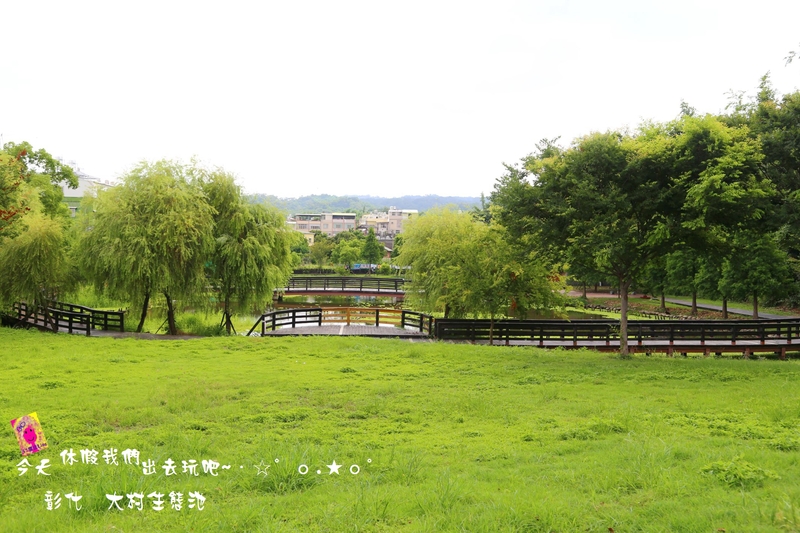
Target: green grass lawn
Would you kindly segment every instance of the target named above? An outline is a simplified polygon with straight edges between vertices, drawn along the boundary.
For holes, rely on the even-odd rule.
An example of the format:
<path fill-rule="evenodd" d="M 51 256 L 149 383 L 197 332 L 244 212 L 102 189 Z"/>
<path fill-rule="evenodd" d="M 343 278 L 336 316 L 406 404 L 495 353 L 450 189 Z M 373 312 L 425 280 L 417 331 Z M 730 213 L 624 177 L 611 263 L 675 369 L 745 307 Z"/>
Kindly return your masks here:
<path fill-rule="evenodd" d="M 61 531 L 404 531 L 634 532 L 738 532 L 796 531 L 800 530 L 800 365 L 799 361 L 641 357 L 626 360 L 592 352 L 408 342 L 359 338 L 213 338 L 182 341 L 89 338 L 0 328 L 0 408 L 7 427 L 0 442 L 0 530 L 4 532 Z M 7 420 L 35 411 L 40 417 L 50 448 L 28 458 L 33 467 L 49 458 L 49 476 L 37 475 L 34 468 L 20 476 L 17 467 L 22 458 Z M 182 472 L 181 461 L 212 460 L 232 468 L 195 476 Z M 143 493 L 143 508 L 110 509 L 106 494 L 125 495 Z M 123 464 L 121 452 L 138 448 L 142 461 L 153 459 L 157 473 L 145 476 L 141 466 Z M 204 510 L 188 509 L 188 493 L 197 491 L 205 497 Z M 44 500 L 46 490 L 62 496 L 61 508 L 47 511 Z M 80 449 L 99 451 L 98 465 L 80 463 Z M 165 493 L 166 509 L 156 512 L 147 494 Z M 168 492 L 183 492 L 183 510 L 170 509 Z M 119 450 L 118 465 L 106 465 L 101 456 L 106 449 Z M 78 454 L 78 464 L 64 466 L 59 452 L 66 449 Z M 70 509 L 65 493 L 81 494 L 81 510 Z M 168 476 L 162 468 L 169 458 L 177 464 L 177 474 Z"/>

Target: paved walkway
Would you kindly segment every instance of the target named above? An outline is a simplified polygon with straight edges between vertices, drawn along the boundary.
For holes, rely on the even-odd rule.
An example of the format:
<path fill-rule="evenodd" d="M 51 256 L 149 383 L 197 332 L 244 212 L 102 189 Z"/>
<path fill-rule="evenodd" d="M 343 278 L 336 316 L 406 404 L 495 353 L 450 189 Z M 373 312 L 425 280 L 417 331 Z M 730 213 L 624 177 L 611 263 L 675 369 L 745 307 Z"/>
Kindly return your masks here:
<path fill-rule="evenodd" d="M 266 336 L 308 336 L 312 335 L 333 336 L 361 336 L 391 338 L 418 339 L 428 339 L 427 335 L 417 330 L 405 329 L 394 327 L 355 325 L 329 325 L 319 326 L 313 325 L 294 327 L 296 328 L 286 327 L 277 329 L 273 331 L 266 331 Z"/>
<path fill-rule="evenodd" d="M 728 313 L 752 317 L 752 310 L 737 308 L 728 307 Z M 772 314 L 759 312 L 759 318 L 768 319 L 780 319 L 793 318 L 790 316 Z M 698 303 L 697 308 L 702 309 L 722 312 L 722 306 Z M 674 304 L 684 306 L 691 307 L 691 301 L 682 300 L 671 298 L 665 298 L 665 301 Z"/>
<path fill-rule="evenodd" d="M 750 317 L 752 316 L 752 310 L 737 308 L 728 307 L 728 313 Z M 759 317 L 766 319 L 780 319 L 791 318 L 794 316 L 779 315 L 759 312 Z M 672 298 L 665 298 L 665 301 L 674 304 L 684 306 L 691 307 L 691 301 Z M 608 293 L 599 293 L 587 292 L 587 298 L 611 298 L 618 297 L 618 295 L 611 295 Z M 697 308 L 722 312 L 722 307 L 710 304 L 702 304 L 698 303 Z M 568 293 L 569 296 L 576 297 L 582 296 L 582 292 L 573 290 Z"/>

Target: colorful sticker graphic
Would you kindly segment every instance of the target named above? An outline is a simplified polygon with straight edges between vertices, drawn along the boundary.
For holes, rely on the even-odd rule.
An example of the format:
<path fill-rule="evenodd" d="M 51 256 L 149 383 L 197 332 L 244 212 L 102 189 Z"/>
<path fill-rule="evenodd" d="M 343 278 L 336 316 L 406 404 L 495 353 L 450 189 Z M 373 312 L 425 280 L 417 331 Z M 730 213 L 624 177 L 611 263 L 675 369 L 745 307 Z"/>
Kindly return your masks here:
<path fill-rule="evenodd" d="M 48 446 L 41 427 L 37 414 L 35 412 L 10 421 L 10 423 L 15 433 L 23 456 L 31 455 L 44 449 Z"/>

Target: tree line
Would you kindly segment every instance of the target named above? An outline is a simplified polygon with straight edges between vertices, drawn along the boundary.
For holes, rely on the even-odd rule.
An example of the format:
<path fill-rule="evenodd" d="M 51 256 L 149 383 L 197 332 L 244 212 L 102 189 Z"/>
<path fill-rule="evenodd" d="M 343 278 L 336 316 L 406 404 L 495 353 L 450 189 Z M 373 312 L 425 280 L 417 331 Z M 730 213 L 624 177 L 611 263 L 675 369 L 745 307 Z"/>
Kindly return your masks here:
<path fill-rule="evenodd" d="M 74 220 L 62 202 L 61 183 L 76 188 L 78 180 L 73 171 L 42 150 L 34 151 L 29 144 L 7 143 L 0 152 L 0 268 L 0 299 L 5 306 L 20 300 L 27 302 L 31 311 L 42 307 L 46 320 L 48 303 L 71 293 L 82 285 L 92 284 L 98 292 L 140 309 L 137 331 L 141 331 L 151 302 L 162 298 L 167 310 L 167 330 L 176 335 L 176 304 L 210 306 L 213 298 L 222 311 L 221 324 L 229 334 L 233 327 L 231 319 L 234 312 L 268 304 L 275 288 L 285 284 L 299 258 L 290 249 L 302 236 L 288 229 L 283 215 L 272 207 L 247 201 L 232 175 L 221 169 L 209 169 L 195 162 L 183 164 L 170 161 L 142 162 L 123 175 L 121 184 L 85 197 Z"/>
<path fill-rule="evenodd" d="M 737 93 L 723 115 L 701 114 L 684 102 L 677 119 L 666 123 L 644 122 L 635 130 L 585 134 L 564 148 L 556 139 L 544 139 L 517 165 L 506 165 L 506 173 L 498 179 L 488 202 L 470 214 L 440 212 L 423 216 L 407 225 L 399 261 L 413 266 L 414 279 L 409 297 L 425 310 L 449 315 L 508 316 L 530 307 L 552 306 L 560 289 L 557 272 L 566 272 L 572 280 L 588 284 L 611 280 L 619 287 L 622 308 L 620 325 L 621 353 L 627 355 L 628 295 L 632 288 L 663 295 L 667 290 L 722 299 L 751 299 L 757 317 L 759 302 L 765 299 L 795 306 L 800 300 L 798 268 L 800 225 L 800 92 L 778 96 L 765 75 L 756 96 L 749 99 Z"/>

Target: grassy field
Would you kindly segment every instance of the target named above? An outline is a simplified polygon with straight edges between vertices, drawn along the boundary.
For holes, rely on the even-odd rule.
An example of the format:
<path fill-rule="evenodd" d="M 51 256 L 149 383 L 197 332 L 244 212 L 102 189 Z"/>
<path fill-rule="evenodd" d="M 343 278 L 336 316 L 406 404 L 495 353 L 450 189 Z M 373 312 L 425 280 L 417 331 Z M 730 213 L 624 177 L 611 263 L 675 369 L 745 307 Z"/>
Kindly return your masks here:
<path fill-rule="evenodd" d="M 641 357 L 625 360 L 596 353 L 346 338 L 214 338 L 183 341 L 84 338 L 0 328 L 0 409 L 5 421 L 37 411 L 50 447 L 30 457 L 31 470 L 19 476 L 20 453 L 8 422 L 0 444 L 0 530 L 4 532 L 63 531 L 344 531 L 691 532 L 800 531 L 800 363 L 796 361 Z M 232 468 L 194 476 L 182 472 L 182 462 L 212 460 Z M 143 494 L 143 508 L 111 509 L 106 494 Z M 124 449 L 139 449 L 142 461 L 153 459 L 157 473 L 145 476 L 141 466 L 123 464 Z M 99 451 L 99 464 L 81 464 L 80 449 Z M 45 491 L 62 496 L 60 509 L 46 510 Z M 170 508 L 168 493 L 181 492 L 185 499 L 181 511 Z M 204 509 L 188 508 L 189 492 L 204 495 Z M 101 455 L 110 448 L 119 450 L 118 466 L 106 464 Z M 78 456 L 76 465 L 62 465 L 61 451 L 72 449 Z M 164 493 L 165 509 L 157 512 L 147 494 Z M 49 476 L 35 474 L 41 459 L 50 459 Z M 163 468 L 170 458 L 178 465 L 176 475 L 167 475 Z M 64 494 L 81 494 L 78 511 Z"/>

